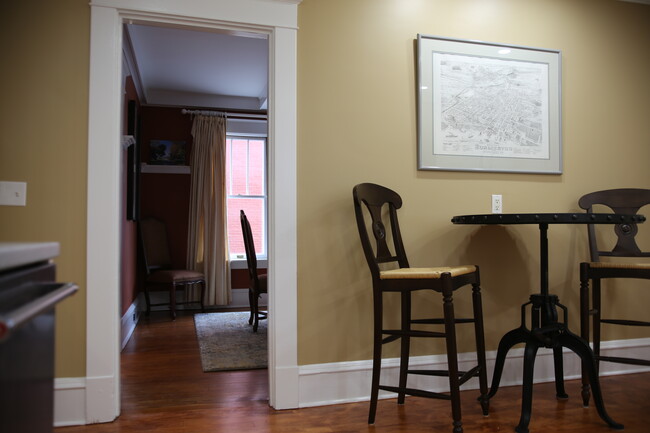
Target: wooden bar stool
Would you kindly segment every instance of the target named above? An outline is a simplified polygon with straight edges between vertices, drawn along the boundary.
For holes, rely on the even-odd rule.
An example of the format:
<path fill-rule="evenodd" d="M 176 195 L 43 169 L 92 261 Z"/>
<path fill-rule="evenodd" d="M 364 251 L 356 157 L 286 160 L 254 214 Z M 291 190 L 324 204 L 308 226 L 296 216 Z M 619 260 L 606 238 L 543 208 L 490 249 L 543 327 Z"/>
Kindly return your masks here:
<path fill-rule="evenodd" d="M 478 266 L 471 265 L 424 268 L 410 268 L 403 244 L 396 211 L 402 206 L 402 199 L 395 191 L 369 182 L 354 186 L 353 191 L 355 213 L 362 245 L 372 275 L 374 314 L 374 342 L 369 424 L 374 424 L 379 390 L 395 392 L 398 396 L 397 404 L 403 404 L 407 395 L 451 400 L 454 433 L 462 432 L 460 396 L 460 386 L 472 377 L 479 377 L 480 394 L 479 399 L 484 416 L 488 414 L 489 408 L 480 282 Z M 446 343 L 448 370 L 409 369 L 410 344 L 411 338 L 444 338 Z M 478 365 L 467 371 L 458 371 L 456 337 L 456 324 L 474 323 Z M 397 386 L 380 385 L 382 345 L 397 340 L 401 340 L 399 382 Z M 412 318 L 412 292 L 428 290 L 442 294 L 443 317 L 429 318 Z M 383 293 L 399 293 L 401 301 L 401 324 L 399 329 L 385 329 L 383 325 Z M 411 375 L 447 376 L 449 380 L 449 394 L 407 387 L 407 377 Z M 453 296 L 457 289 L 469 285 L 472 289 L 473 318 L 455 318 Z M 412 325 L 443 325 L 443 331 L 414 329 Z M 367 210 L 370 220 L 367 224 L 362 203 Z M 394 268 L 386 271 L 387 264 L 392 264 Z M 392 252 L 388 241 L 392 237 Z"/>
<path fill-rule="evenodd" d="M 650 321 L 632 320 L 628 317 L 610 318 L 609 314 L 603 317 L 604 309 L 601 300 L 601 280 L 616 278 L 650 280 L 650 252 L 641 250 L 635 240 L 638 233 L 638 225 L 632 221 L 613 225 L 616 236 L 616 243 L 612 249 L 605 250 L 599 246 L 597 241 L 596 224 L 588 225 L 588 236 L 591 262 L 580 263 L 580 279 L 581 337 L 588 341 L 590 340 L 590 331 L 593 332 L 593 349 L 597 370 L 600 361 L 637 365 L 650 366 L 650 359 L 641 359 L 629 357 L 610 357 L 601 355 L 601 324 L 650 327 Z M 584 195 L 579 201 L 579 206 L 589 213 L 593 213 L 594 206 L 604 205 L 613 211 L 612 218 L 616 218 L 616 214 L 636 214 L 642 206 L 650 205 L 650 190 L 628 188 L 599 191 Z M 582 379 L 582 396 L 584 406 L 588 406 L 590 397 L 589 379 L 583 366 Z M 620 286 L 609 286 L 607 290 L 614 290 L 623 298 L 625 286 L 621 284 Z M 633 258 L 633 262 L 615 261 L 621 258 Z M 630 303 L 638 302 L 638 299 L 631 298 Z M 591 330 L 589 322 L 590 316 L 592 320 Z M 593 283 L 590 291 L 589 281 Z M 601 230 L 605 227 L 598 225 Z"/>

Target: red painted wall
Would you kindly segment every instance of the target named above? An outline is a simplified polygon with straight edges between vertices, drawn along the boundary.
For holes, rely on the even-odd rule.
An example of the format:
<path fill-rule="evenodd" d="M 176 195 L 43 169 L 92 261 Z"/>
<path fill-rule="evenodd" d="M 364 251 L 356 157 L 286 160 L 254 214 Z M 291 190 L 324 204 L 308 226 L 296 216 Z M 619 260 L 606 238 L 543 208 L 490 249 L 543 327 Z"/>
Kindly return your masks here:
<path fill-rule="evenodd" d="M 140 182 L 140 213 L 142 218 L 153 217 L 164 221 L 166 225 L 172 263 L 175 268 L 183 269 L 186 265 L 190 182 L 190 174 L 175 174 L 141 173 Z M 141 162 L 149 163 L 151 140 L 163 140 L 184 141 L 186 145 L 186 164 L 190 163 L 188 159 L 192 141 L 191 130 L 192 121 L 190 115 L 182 115 L 180 108 L 152 107 L 143 107 L 141 111 Z"/>

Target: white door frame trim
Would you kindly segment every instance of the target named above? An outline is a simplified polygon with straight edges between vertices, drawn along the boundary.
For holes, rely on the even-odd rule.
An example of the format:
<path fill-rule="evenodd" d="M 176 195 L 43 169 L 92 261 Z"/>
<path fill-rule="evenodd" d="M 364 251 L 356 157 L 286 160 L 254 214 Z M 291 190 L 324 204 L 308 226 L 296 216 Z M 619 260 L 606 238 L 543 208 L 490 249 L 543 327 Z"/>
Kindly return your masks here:
<path fill-rule="evenodd" d="M 88 168 L 86 313 L 87 317 L 86 365 L 86 423 L 113 421 L 120 413 L 119 367 L 120 327 L 119 259 L 120 255 L 120 154 L 122 31 L 124 21 L 131 19 L 153 23 L 158 22 L 175 25 L 263 32 L 269 35 L 269 287 L 269 362 L 270 404 L 277 409 L 298 408 L 297 322 L 296 181 L 296 80 L 297 0 L 213 0 L 209 2 L 189 0 L 170 0 L 155 3 L 145 0 L 92 0 L 91 5 Z"/>

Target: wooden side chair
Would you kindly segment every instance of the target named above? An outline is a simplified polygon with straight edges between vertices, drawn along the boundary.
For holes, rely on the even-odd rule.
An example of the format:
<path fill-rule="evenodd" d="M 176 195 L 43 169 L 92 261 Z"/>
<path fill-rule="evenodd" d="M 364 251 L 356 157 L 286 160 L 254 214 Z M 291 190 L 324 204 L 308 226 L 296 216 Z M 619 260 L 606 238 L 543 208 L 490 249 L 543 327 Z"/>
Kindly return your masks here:
<path fill-rule="evenodd" d="M 592 318 L 593 346 L 597 370 L 600 361 L 637 365 L 650 366 L 650 360 L 631 358 L 601 356 L 601 324 L 650 327 L 650 322 L 623 318 L 604 318 L 605 309 L 601 302 L 601 280 L 615 278 L 650 279 L 650 252 L 641 250 L 635 240 L 639 227 L 634 222 L 613 225 L 617 240 L 612 249 L 603 249 L 598 243 L 597 228 L 602 231 L 611 225 L 587 225 L 590 256 L 590 262 L 580 263 L 580 307 L 581 337 L 588 341 L 590 340 L 590 329 L 589 318 Z M 591 214 L 595 205 L 605 205 L 616 214 L 636 214 L 641 207 L 650 204 L 650 189 L 611 189 L 586 194 L 579 199 L 579 206 Z M 588 406 L 590 397 L 589 382 L 583 367 L 582 380 L 582 389 L 583 405 Z M 626 297 L 623 284 L 615 286 L 607 287 L 607 291 L 616 290 L 617 296 Z M 621 257 L 633 258 L 634 263 L 627 261 L 623 262 L 616 259 Z M 639 302 L 633 298 L 628 298 L 629 303 Z M 589 285 L 590 280 L 592 285 L 590 294 Z M 604 256 L 606 261 L 600 261 Z"/>
<path fill-rule="evenodd" d="M 240 218 L 246 254 L 247 263 L 249 278 L 249 301 L 251 313 L 250 312 L 249 324 L 253 324 L 253 331 L 257 332 L 259 321 L 267 318 L 267 312 L 259 311 L 259 299 L 262 293 L 267 293 L 267 273 L 259 274 L 257 270 L 257 263 L 256 254 L 252 232 L 249 222 L 243 210 L 240 210 Z"/>
<path fill-rule="evenodd" d="M 407 395 L 451 400 L 453 432 L 462 432 L 460 393 L 460 386 L 472 377 L 479 377 L 480 394 L 479 399 L 484 416 L 488 414 L 489 407 L 484 338 L 479 268 L 473 265 L 420 268 L 410 268 L 403 244 L 396 211 L 402 207 L 401 197 L 395 192 L 377 184 L 364 183 L 354 186 L 353 193 L 355 214 L 362 245 L 372 278 L 374 313 L 374 344 L 370 406 L 368 424 L 374 424 L 379 390 L 394 392 L 398 395 L 398 404 L 403 404 Z M 444 370 L 409 369 L 409 354 L 411 338 L 444 338 L 446 343 L 448 368 Z M 456 335 L 456 324 L 472 323 L 474 327 L 478 365 L 467 371 L 458 371 Z M 382 345 L 397 340 L 401 340 L 399 382 L 397 386 L 380 385 Z M 434 318 L 412 318 L 412 293 L 423 290 L 442 294 L 443 316 Z M 400 293 L 401 309 L 401 323 L 399 329 L 385 329 L 383 323 L 383 293 Z M 407 375 L 445 376 L 449 378 L 449 394 L 407 387 Z M 473 317 L 468 318 L 455 318 L 453 296 L 456 291 L 463 286 L 472 286 Z M 443 331 L 422 330 L 422 325 L 443 325 Z M 392 263 L 393 269 L 385 269 Z M 388 239 L 392 239 L 390 247 Z"/>
<path fill-rule="evenodd" d="M 139 221 L 140 241 L 143 254 L 143 260 L 146 273 L 144 284 L 144 291 L 146 303 L 146 316 L 150 314 L 152 306 L 169 305 L 171 318 L 176 319 L 176 305 L 187 304 L 196 302 L 176 302 L 176 287 L 186 288 L 196 285 L 200 285 L 201 289 L 200 299 L 201 311 L 204 311 L 205 283 L 204 274 L 193 270 L 177 269 L 172 269 L 165 223 L 155 218 L 145 218 Z M 152 304 L 150 298 L 150 290 L 169 290 L 169 302 Z"/>

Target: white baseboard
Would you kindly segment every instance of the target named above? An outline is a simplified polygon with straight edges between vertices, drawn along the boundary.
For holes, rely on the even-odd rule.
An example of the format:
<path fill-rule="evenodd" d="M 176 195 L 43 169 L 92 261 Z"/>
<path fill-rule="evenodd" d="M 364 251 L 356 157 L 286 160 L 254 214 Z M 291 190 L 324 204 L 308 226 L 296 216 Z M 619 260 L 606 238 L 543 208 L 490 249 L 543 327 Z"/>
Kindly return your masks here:
<path fill-rule="evenodd" d="M 57 427 L 86 424 L 86 412 L 85 408 L 86 392 L 86 383 L 85 378 L 56 378 L 54 381 L 54 426 Z"/>
<path fill-rule="evenodd" d="M 225 307 L 229 308 L 249 308 L 248 288 L 232 288 L 232 302 Z M 167 302 L 168 298 L 167 292 L 164 292 L 151 292 L 150 294 L 152 303 L 162 303 Z M 264 307 L 268 305 L 268 294 L 262 294 L 259 301 L 259 306 Z M 183 310 L 184 308 L 193 309 L 198 309 L 198 302 L 197 304 L 183 305 L 177 305 L 177 310 Z M 138 297 L 140 309 L 142 312 L 146 307 L 143 293 Z M 152 311 L 157 311 L 168 310 L 169 306 L 161 306 L 157 307 L 152 307 Z M 184 293 L 178 290 L 177 299 L 180 303 L 183 299 Z M 209 311 L 211 307 L 207 306 L 205 311 Z M 218 308 L 223 308 L 223 306 L 219 306 Z"/>
<path fill-rule="evenodd" d="M 128 309 L 121 319 L 121 349 L 123 349 L 126 345 L 137 325 L 140 315 L 139 303 L 141 298 L 137 297 Z"/>
<path fill-rule="evenodd" d="M 305 365 L 299 367 L 299 383 L 300 407 L 319 406 L 369 400 L 371 377 L 371 360 L 348 362 Z M 635 357 L 650 359 L 650 338 L 644 339 L 610 341 L 601 343 L 601 355 Z M 523 375 L 523 348 L 516 348 L 509 351 L 504 368 L 500 386 L 521 385 Z M 553 353 L 551 349 L 540 349 L 535 360 L 534 383 L 554 381 Z M 444 392 L 448 390 L 448 379 L 439 377 L 412 376 L 409 380 L 409 386 L 437 392 Z M 650 367 L 601 362 L 600 367 L 600 376 L 634 373 L 650 371 Z M 438 369 L 446 369 L 446 355 L 411 357 L 410 366 L 415 368 Z M 576 379 L 581 376 L 580 358 L 571 351 L 565 349 L 563 353 L 564 363 L 564 376 L 566 380 Z M 382 366 L 382 383 L 397 383 L 399 358 L 383 359 Z M 474 353 L 459 354 L 459 370 L 466 370 L 476 365 L 476 358 Z M 488 382 L 490 384 L 496 356 L 496 350 L 486 353 L 487 360 Z M 462 389 L 478 389 L 478 378 L 473 378 L 463 385 Z M 397 394 L 380 391 L 380 398 L 392 398 Z"/>

